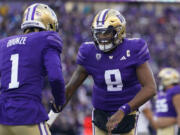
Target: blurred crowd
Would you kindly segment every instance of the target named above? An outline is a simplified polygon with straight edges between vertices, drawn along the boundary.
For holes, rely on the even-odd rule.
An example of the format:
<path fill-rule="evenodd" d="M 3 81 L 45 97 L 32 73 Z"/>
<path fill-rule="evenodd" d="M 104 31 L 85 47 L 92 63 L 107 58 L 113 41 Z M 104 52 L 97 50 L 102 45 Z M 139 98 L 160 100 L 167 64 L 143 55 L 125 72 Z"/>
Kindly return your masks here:
<path fill-rule="evenodd" d="M 171 66 L 179 70 L 180 68 L 180 63 L 177 62 L 180 58 L 180 9 L 178 4 L 174 4 L 136 3 L 114 3 L 114 6 L 112 3 L 113 8 L 118 9 L 125 16 L 127 23 L 127 36 L 135 38 L 140 37 L 144 38 L 147 42 L 150 50 L 151 58 L 150 64 L 151 64 L 155 76 L 159 70 L 163 67 Z M 60 34 L 64 42 L 63 53 L 61 56 L 63 64 L 63 74 L 66 82 L 69 80 L 76 66 L 76 56 L 78 49 L 82 42 L 92 40 L 91 31 L 91 25 L 93 17 L 102 6 L 97 7 L 102 3 L 72 3 L 70 2 L 64 3 L 60 1 L 48 2 L 48 4 L 56 11 L 59 21 Z M 85 124 L 86 119 L 88 121 L 91 116 L 91 112 L 92 108 L 91 100 L 92 80 L 90 76 L 80 88 L 67 107 L 63 111 L 58 119 L 54 124 L 51 129 L 54 135 L 85 135 L 85 128 L 92 128 Z M 33 2 L 0 2 L 0 39 L 4 37 L 22 33 L 20 27 L 22 16 L 24 9 Z M 50 110 L 49 106 L 48 101 L 53 98 L 50 92 L 50 88 L 46 79 L 43 94 L 43 102 L 45 105 L 48 112 Z M 105 8 L 109 8 L 109 4 L 103 2 Z"/>

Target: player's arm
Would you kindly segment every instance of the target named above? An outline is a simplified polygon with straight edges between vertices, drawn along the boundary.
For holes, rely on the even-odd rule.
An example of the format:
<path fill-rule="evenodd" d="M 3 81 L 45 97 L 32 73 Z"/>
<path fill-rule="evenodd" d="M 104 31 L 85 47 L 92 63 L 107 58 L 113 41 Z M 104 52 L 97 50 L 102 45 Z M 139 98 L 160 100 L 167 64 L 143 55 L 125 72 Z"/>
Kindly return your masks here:
<path fill-rule="evenodd" d="M 154 120 L 153 113 L 151 109 L 152 108 L 146 107 L 142 110 L 142 111 L 145 116 L 148 120 L 151 126 L 155 129 L 157 129 L 157 126 L 155 121 Z"/>
<path fill-rule="evenodd" d="M 180 135 L 180 101 L 179 103 L 180 99 L 180 94 L 178 94 L 174 96 L 173 99 L 173 103 L 175 107 L 177 114 L 177 124 L 179 128 L 178 133 L 178 135 Z"/>
<path fill-rule="evenodd" d="M 52 103 L 52 108 L 54 112 L 60 112 L 63 104 L 65 103 L 65 86 L 62 72 L 61 61 L 59 53 L 56 49 L 50 48 L 48 48 L 44 54 L 43 57 L 44 61 L 44 65 L 46 69 L 48 77 L 48 79 L 50 83 L 52 89 L 52 93 L 54 97 L 55 101 L 55 103 Z"/>
<path fill-rule="evenodd" d="M 64 106 L 63 105 L 63 109 L 67 104 L 80 85 L 81 85 L 86 78 L 87 78 L 88 74 L 84 67 L 80 65 L 78 65 L 72 76 L 70 80 L 66 86 L 65 88 L 66 90 L 66 95 L 65 93 L 66 97 L 66 102 Z"/>
<path fill-rule="evenodd" d="M 144 62 L 146 63 L 142 64 L 138 67 L 137 67 L 136 71 L 138 79 L 142 87 L 141 89 L 133 99 L 128 103 L 131 109 L 131 111 L 137 110 L 140 106 L 153 97 L 156 93 L 156 84 L 154 79 L 153 74 L 148 63 L 149 62 Z"/>
<path fill-rule="evenodd" d="M 176 118 L 170 117 L 158 117 L 158 118 L 154 120 L 156 125 L 157 129 L 161 128 L 165 128 L 172 125 L 176 123 Z"/>
<path fill-rule="evenodd" d="M 80 65 L 78 65 L 71 78 L 69 82 L 68 83 L 65 88 L 66 94 L 65 93 L 66 97 L 66 101 L 62 108 L 62 109 L 66 106 L 73 95 L 77 90 L 79 86 L 83 83 L 83 81 L 87 78 L 88 74 L 84 68 Z M 58 114 L 51 111 L 50 112 L 48 115 L 50 119 L 47 122 L 47 123 L 50 127 L 59 115 L 60 113 Z"/>

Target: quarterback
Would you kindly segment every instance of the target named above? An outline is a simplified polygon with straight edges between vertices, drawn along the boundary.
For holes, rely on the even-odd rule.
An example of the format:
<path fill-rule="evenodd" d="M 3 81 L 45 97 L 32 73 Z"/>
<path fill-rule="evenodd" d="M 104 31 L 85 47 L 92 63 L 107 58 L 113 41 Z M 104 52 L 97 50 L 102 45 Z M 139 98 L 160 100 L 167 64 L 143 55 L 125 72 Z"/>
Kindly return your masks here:
<path fill-rule="evenodd" d="M 126 20 L 119 11 L 112 9 L 103 9 L 96 15 L 92 24 L 92 31 L 94 42 L 85 42 L 80 46 L 77 58 L 77 62 L 78 66 L 74 72 L 72 77 L 66 86 L 66 96 L 67 100 L 66 103 L 69 101 L 73 94 L 88 76 L 91 75 L 94 81 L 92 96 L 92 101 L 94 109 L 92 114 L 93 122 L 93 135 L 106 135 L 111 133 L 125 135 L 134 135 L 135 130 L 134 129 L 136 121 L 136 111 L 138 107 L 155 95 L 156 91 L 156 85 L 150 68 L 148 63 L 149 57 L 150 59 L 148 48 L 146 42 L 142 39 L 132 39 L 126 38 Z"/>
<path fill-rule="evenodd" d="M 156 104 L 155 115 L 156 117 L 155 121 L 157 129 L 157 135 L 177 135 L 177 129 L 178 125 L 180 127 L 180 85 L 179 86 L 180 80 L 180 76 L 177 70 L 176 70 L 172 68 L 164 68 L 159 72 L 158 77 L 159 77 L 161 86 L 163 87 L 162 92 L 159 92 L 157 97 Z M 180 132 L 179 133 L 180 135 Z"/>
<path fill-rule="evenodd" d="M 49 81 L 52 88 L 52 93 L 54 97 L 54 101 L 51 105 L 54 112 L 59 112 L 61 108 L 65 101 L 65 90 L 64 80 L 62 74 L 61 62 L 59 54 L 61 53 L 62 49 L 62 41 L 57 32 L 58 28 L 58 23 L 56 15 L 52 9 L 47 5 L 38 3 L 31 5 L 25 10 L 21 26 L 21 28 L 25 34 L 12 36 L 0 40 L 0 72 L 1 76 L 0 103 L 0 135 L 50 135 L 50 133 L 45 120 L 48 120 L 48 116 L 46 111 L 41 102 L 42 98 L 42 94 L 41 94 L 43 85 L 44 77 L 48 76 Z"/>

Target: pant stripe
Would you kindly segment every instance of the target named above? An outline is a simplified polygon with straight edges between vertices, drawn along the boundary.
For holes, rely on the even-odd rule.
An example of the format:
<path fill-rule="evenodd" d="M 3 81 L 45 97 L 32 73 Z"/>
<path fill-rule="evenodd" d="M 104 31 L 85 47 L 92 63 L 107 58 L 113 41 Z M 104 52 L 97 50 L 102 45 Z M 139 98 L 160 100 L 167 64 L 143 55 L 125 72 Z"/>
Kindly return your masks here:
<path fill-rule="evenodd" d="M 42 133 L 42 131 L 39 123 L 38 126 L 38 127 L 40 131 L 40 135 L 44 135 Z"/>
<path fill-rule="evenodd" d="M 48 135 L 47 129 L 45 123 L 46 122 L 43 123 L 46 134 L 47 135 Z"/>
<path fill-rule="evenodd" d="M 40 129 L 40 131 L 41 135 L 48 135 L 48 134 L 43 122 L 41 122 L 39 127 Z"/>

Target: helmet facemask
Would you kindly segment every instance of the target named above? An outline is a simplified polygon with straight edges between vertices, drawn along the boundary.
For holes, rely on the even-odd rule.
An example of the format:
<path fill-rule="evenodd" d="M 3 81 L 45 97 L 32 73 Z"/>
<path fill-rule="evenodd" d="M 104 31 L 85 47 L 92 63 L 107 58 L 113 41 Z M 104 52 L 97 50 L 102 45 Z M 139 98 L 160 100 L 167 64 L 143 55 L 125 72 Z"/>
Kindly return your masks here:
<path fill-rule="evenodd" d="M 109 28 L 96 29 L 92 29 L 93 36 L 95 43 L 99 50 L 103 51 L 104 52 L 108 52 L 112 50 L 117 47 L 117 46 L 122 40 L 119 39 L 118 35 L 119 31 L 118 33 L 115 28 L 112 26 L 107 27 Z M 120 29 L 120 27 L 117 28 Z"/>

